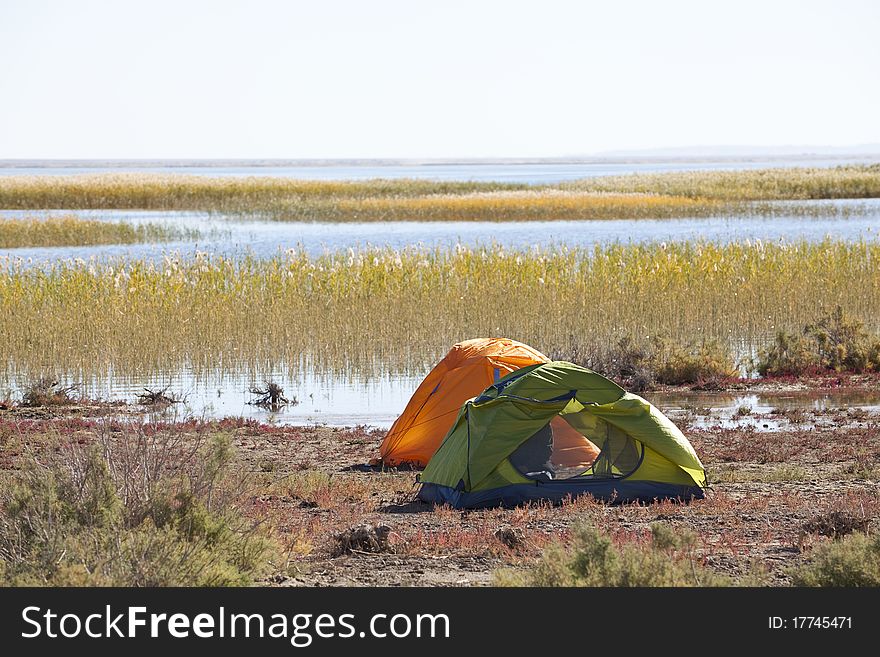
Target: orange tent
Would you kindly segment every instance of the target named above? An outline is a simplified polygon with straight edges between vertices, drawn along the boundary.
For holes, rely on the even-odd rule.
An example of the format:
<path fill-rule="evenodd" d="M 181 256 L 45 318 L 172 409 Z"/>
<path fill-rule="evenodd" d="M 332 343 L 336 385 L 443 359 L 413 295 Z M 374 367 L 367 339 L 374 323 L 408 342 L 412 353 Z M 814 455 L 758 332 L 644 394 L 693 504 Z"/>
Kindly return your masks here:
<path fill-rule="evenodd" d="M 453 424 L 461 407 L 465 401 L 482 393 L 486 388 L 513 371 L 529 365 L 548 362 L 548 358 L 533 348 L 512 340 L 500 338 L 471 339 L 456 344 L 438 365 L 434 367 L 417 389 L 402 414 L 391 427 L 380 448 L 381 461 L 386 465 L 412 464 L 425 467 Z"/>

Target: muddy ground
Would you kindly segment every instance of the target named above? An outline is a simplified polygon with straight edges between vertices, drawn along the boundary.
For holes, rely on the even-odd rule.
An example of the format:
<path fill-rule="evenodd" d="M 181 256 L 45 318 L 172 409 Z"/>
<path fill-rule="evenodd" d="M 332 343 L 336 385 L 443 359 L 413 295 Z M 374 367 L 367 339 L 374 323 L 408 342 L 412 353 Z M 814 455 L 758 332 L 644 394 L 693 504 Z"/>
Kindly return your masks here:
<path fill-rule="evenodd" d="M 210 429 L 233 435 L 237 465 L 252 474 L 247 511 L 270 519 L 291 557 L 288 572 L 263 583 L 270 585 L 458 586 L 490 584 L 496 568 L 528 568 L 549 542 L 566 540 L 574 522 L 589 522 L 610 533 L 617 541 L 648 541 L 651 522 L 662 521 L 696 531 L 700 555 L 711 568 L 738 578 L 757 568 L 766 572 L 769 585 L 787 584 L 787 569 L 808 556 L 811 546 L 828 539 L 819 518 L 834 511 L 876 528 L 880 522 L 880 412 L 855 408 L 801 408 L 757 413 L 749 409 L 711 411 L 710 406 L 667 409 L 694 445 L 708 471 L 711 485 L 706 499 L 686 505 L 663 502 L 646 505 L 606 505 L 582 498 L 556 508 L 546 505 L 476 511 L 459 511 L 415 502 L 416 471 L 378 470 L 367 465 L 376 454 L 385 431 L 363 427 L 349 428 L 272 426 L 243 420 L 212 422 Z M 15 469 L 22 454 L 21 440 L 8 437 L 38 436 L 58 423 L 64 431 L 87 441 L 94 414 L 56 411 L 44 415 L 0 409 L 0 427 L 7 437 L 0 449 L 0 468 Z M 378 553 L 358 549 L 340 552 L 337 536 L 362 523 L 388 526 L 387 545 Z M 874 379 L 849 382 L 853 389 L 874 389 Z M 774 391 L 788 395 L 791 387 Z"/>

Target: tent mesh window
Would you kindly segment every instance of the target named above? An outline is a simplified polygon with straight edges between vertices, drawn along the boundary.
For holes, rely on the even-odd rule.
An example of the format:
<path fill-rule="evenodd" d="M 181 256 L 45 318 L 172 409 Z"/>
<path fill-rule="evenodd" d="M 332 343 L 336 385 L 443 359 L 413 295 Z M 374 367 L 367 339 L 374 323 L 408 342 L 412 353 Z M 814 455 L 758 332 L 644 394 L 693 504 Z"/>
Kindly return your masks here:
<path fill-rule="evenodd" d="M 601 452 L 593 464 L 591 474 L 597 477 L 623 477 L 633 472 L 638 466 L 641 459 L 641 452 L 640 445 L 629 435 L 617 428 L 607 423 L 603 423 L 606 428 L 606 436 L 601 445 Z"/>
<path fill-rule="evenodd" d="M 554 478 L 549 461 L 552 451 L 552 432 L 548 423 L 525 441 L 509 456 L 510 462 L 516 469 L 527 477 L 539 480 L 548 480 Z"/>
<path fill-rule="evenodd" d="M 641 458 L 640 444 L 624 432 L 585 411 L 556 416 L 519 446 L 509 457 L 511 464 L 526 477 L 537 480 L 557 480 L 585 476 L 605 478 L 624 477 L 637 468 Z"/>

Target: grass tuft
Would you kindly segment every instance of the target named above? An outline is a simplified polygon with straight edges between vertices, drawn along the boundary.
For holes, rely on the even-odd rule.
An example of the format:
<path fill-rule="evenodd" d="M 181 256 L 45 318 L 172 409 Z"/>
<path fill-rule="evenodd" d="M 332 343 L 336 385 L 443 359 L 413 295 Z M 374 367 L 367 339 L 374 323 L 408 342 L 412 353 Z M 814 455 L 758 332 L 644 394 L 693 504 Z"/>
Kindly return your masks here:
<path fill-rule="evenodd" d="M 651 529 L 651 541 L 646 545 L 631 543 L 617 546 L 609 536 L 588 525 L 580 525 L 573 528 L 571 545 L 557 543 L 547 548 L 535 567 L 527 571 L 502 570 L 496 573 L 495 584 L 502 586 L 658 587 L 727 586 L 733 583 L 729 578 L 711 571 L 702 564 L 696 553 L 696 536 L 692 531 L 683 530 L 675 531 L 665 523 L 654 523 Z"/>

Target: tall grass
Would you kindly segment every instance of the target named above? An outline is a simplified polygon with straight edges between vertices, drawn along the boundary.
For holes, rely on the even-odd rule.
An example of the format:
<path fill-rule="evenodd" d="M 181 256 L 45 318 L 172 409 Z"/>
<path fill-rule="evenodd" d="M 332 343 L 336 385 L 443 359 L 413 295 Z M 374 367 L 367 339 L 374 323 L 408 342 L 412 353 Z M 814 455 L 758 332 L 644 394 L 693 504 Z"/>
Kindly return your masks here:
<path fill-rule="evenodd" d="M 435 194 L 457 194 L 528 189 L 526 185 L 484 182 L 439 182 L 407 179 L 395 180 L 378 179 L 366 181 L 314 181 L 266 177 L 226 178 L 183 175 L 139 174 L 108 174 L 59 176 L 5 176 L 0 179 L 0 207 L 14 209 L 129 209 L 239 211 L 260 210 L 316 200 L 396 197 L 406 198 Z"/>
<path fill-rule="evenodd" d="M 665 218 L 710 216 L 721 211 L 721 204 L 678 196 L 660 196 L 644 194 L 599 194 L 542 189 L 522 191 L 484 192 L 455 195 L 436 194 L 414 197 L 379 197 L 356 199 L 345 199 L 302 207 L 290 206 L 286 215 L 295 218 L 319 217 L 323 220 L 340 221 L 355 219 L 361 221 L 389 221 L 410 220 L 433 221 L 456 220 L 487 220 L 496 221 Z"/>
<path fill-rule="evenodd" d="M 140 174 L 123 174 L 26 177 L 16 176 L 0 177 L 0 209 L 141 209 L 203 211 L 257 216 L 279 220 L 334 221 L 416 220 L 519 220 L 696 217 L 715 215 L 774 215 L 780 208 L 762 201 L 880 197 L 880 165 L 815 169 L 772 169 L 755 171 L 674 173 L 587 179 L 570 183 L 532 186 L 521 184 L 482 182 L 440 182 L 419 180 L 307 181 L 278 178 L 218 178 Z M 785 210 L 813 214 L 839 213 L 839 207 L 802 205 Z"/>
<path fill-rule="evenodd" d="M 200 234 L 193 229 L 183 230 L 159 224 L 142 224 L 137 226 L 129 224 L 86 219 L 71 215 L 41 218 L 33 217 L 5 219 L 0 217 L 0 249 L 6 249 L 24 247 L 79 246 L 109 244 L 125 244 L 147 242 L 163 242 L 181 239 L 196 239 Z"/>
<path fill-rule="evenodd" d="M 732 201 L 765 200 L 796 200 L 880 197 L 880 164 L 867 165 L 853 165 L 830 168 L 808 168 L 683 172 L 627 175 L 586 179 L 560 185 L 564 189 L 610 193 L 651 193 L 692 198 Z"/>
<path fill-rule="evenodd" d="M 115 374 L 191 366 L 196 370 L 245 367 L 263 371 L 272 364 L 296 367 L 306 361 L 321 370 L 419 372 L 457 341 L 477 336 L 510 336 L 560 357 L 582 353 L 585 345 L 615 344 L 624 335 L 647 344 L 658 335 L 678 344 L 714 341 L 738 349 L 768 345 L 778 330 L 795 331 L 838 306 L 874 333 L 880 328 L 880 243 L 824 241 L 820 243 L 619 245 L 510 252 L 500 247 L 347 251 L 311 257 L 297 250 L 266 260 L 198 256 L 193 259 L 168 257 L 161 263 L 76 261 L 58 262 L 46 268 L 31 268 L 10 259 L 0 271 L 0 338 L 4 357 L 19 374 L 37 375 L 46 367 L 100 374 L 112 366 Z"/>

